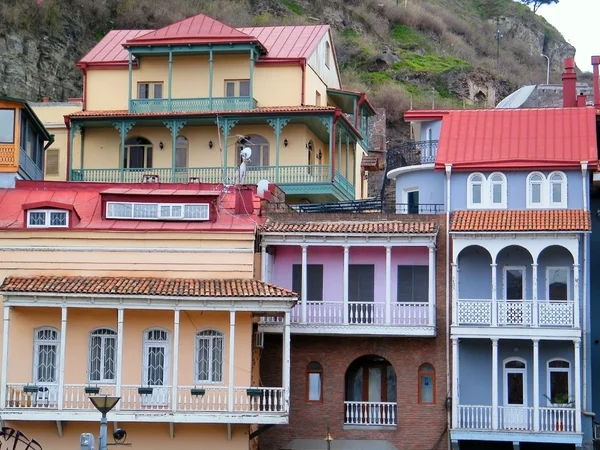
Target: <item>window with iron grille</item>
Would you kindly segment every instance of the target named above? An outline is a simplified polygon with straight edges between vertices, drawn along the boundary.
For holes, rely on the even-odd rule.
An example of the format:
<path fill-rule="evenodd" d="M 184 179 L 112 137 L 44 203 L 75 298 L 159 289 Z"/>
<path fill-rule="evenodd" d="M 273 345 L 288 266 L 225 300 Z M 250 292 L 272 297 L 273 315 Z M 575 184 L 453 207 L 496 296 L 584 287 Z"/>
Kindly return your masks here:
<path fill-rule="evenodd" d="M 116 369 L 115 365 L 116 357 L 116 340 L 117 336 L 116 332 L 110 329 L 96 329 L 90 335 L 89 373 L 89 381 L 94 382 L 114 382 L 116 377 Z"/>
<path fill-rule="evenodd" d="M 196 338 L 196 344 L 195 381 L 198 383 L 221 383 L 223 380 L 223 354 L 224 336 L 222 332 L 215 330 L 205 330 L 197 333 Z"/>

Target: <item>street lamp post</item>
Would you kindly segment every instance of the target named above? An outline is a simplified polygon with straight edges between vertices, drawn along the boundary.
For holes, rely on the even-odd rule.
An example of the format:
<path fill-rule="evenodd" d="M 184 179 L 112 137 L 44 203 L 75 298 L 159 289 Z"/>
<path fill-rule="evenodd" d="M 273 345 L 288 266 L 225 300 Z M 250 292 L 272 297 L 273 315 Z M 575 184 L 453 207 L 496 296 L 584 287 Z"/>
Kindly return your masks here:
<path fill-rule="evenodd" d="M 102 414 L 100 431 L 99 442 L 99 450 L 107 450 L 107 413 L 113 409 L 116 406 L 120 399 L 120 397 L 110 396 L 90 396 L 89 398 L 92 403 L 97 410 Z"/>
<path fill-rule="evenodd" d="M 325 439 L 325 440 L 327 444 L 327 450 L 331 450 L 331 441 L 333 441 L 333 439 L 330 433 L 330 429 L 328 424 L 327 429 L 327 435 Z"/>
<path fill-rule="evenodd" d="M 546 85 L 549 85 L 550 67 L 550 60 L 548 56 L 544 54 L 541 54 L 541 57 L 545 57 L 547 60 L 547 64 L 546 81 Z"/>

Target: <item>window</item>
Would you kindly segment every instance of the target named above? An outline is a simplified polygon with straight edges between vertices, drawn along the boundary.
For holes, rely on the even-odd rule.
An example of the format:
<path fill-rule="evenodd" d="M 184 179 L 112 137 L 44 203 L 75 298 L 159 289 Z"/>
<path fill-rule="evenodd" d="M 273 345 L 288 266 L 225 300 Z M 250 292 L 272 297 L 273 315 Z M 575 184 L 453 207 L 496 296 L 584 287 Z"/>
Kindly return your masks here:
<path fill-rule="evenodd" d="M 549 184 L 549 200 L 550 207 L 555 207 L 566 208 L 566 178 L 564 173 L 560 172 L 553 172 L 548 176 Z"/>
<path fill-rule="evenodd" d="M 225 97 L 250 97 L 250 80 L 225 80 Z"/>
<path fill-rule="evenodd" d="M 148 140 L 142 137 L 137 137 L 133 138 L 130 138 L 125 141 L 124 166 L 126 168 L 152 168 L 152 149 L 153 151 L 152 143 Z"/>
<path fill-rule="evenodd" d="M 570 364 L 567 360 L 555 359 L 548 362 L 547 391 L 547 399 L 549 404 L 556 405 L 564 405 L 571 404 L 572 400 L 570 394 Z"/>
<path fill-rule="evenodd" d="M 492 173 L 489 177 L 491 203 L 491 207 L 500 208 L 506 207 L 507 196 L 506 187 L 507 189 L 507 184 L 505 175 L 501 173 Z"/>
<path fill-rule="evenodd" d="M 0 109 L 0 143 L 13 144 L 14 142 L 15 114 L 15 109 Z"/>
<path fill-rule="evenodd" d="M 27 226 L 30 228 L 53 227 L 68 227 L 68 211 L 56 210 L 29 210 L 27 213 Z"/>
<path fill-rule="evenodd" d="M 570 269 L 567 267 L 546 267 L 546 295 L 548 300 L 561 301 L 565 301 L 569 299 L 569 287 Z"/>
<path fill-rule="evenodd" d="M 188 164 L 188 153 L 189 143 L 186 137 L 182 136 L 178 136 L 176 139 L 176 149 L 175 168 L 187 168 Z"/>
<path fill-rule="evenodd" d="M 397 302 L 416 302 L 427 303 L 429 299 L 429 266 L 407 266 L 399 265 L 398 268 L 397 295 Z"/>
<path fill-rule="evenodd" d="M 223 355 L 224 335 L 220 331 L 214 330 L 204 330 L 196 334 L 196 348 L 195 383 L 221 383 L 223 380 Z"/>
<path fill-rule="evenodd" d="M 418 372 L 419 376 L 419 385 L 418 387 L 419 403 L 424 404 L 431 404 L 435 403 L 435 371 L 434 367 L 430 364 L 425 363 L 421 365 Z"/>
<path fill-rule="evenodd" d="M 362 265 L 350 264 L 349 267 L 348 293 L 350 302 L 374 302 L 374 265 Z"/>
<path fill-rule="evenodd" d="M 319 91 L 316 91 L 315 101 L 315 105 L 318 106 L 322 105 L 321 104 L 321 93 L 320 95 Z"/>
<path fill-rule="evenodd" d="M 163 93 L 163 82 L 138 82 L 138 99 L 163 99 L 162 91 Z"/>
<path fill-rule="evenodd" d="M 148 203 L 122 202 L 106 202 L 106 219 L 113 219 L 162 220 L 168 219 L 173 220 L 209 220 L 209 204 L 205 203 L 191 204 Z"/>
<path fill-rule="evenodd" d="M 532 208 L 538 207 L 542 207 L 543 203 L 543 187 L 545 183 L 545 178 L 543 174 L 538 172 L 535 172 L 528 175 L 527 182 L 528 189 L 527 202 L 527 207 Z"/>
<path fill-rule="evenodd" d="M 48 149 L 46 152 L 45 171 L 45 175 L 54 176 L 59 174 L 59 165 L 60 149 Z"/>
<path fill-rule="evenodd" d="M 517 266 L 504 266 L 504 300 L 523 300 L 525 297 L 525 267 Z"/>
<path fill-rule="evenodd" d="M 485 178 L 482 174 L 477 173 L 470 175 L 468 181 L 468 208 L 479 208 L 483 207 L 483 186 Z"/>
<path fill-rule="evenodd" d="M 35 382 L 54 384 L 58 382 L 58 370 L 59 360 L 58 362 L 59 333 L 56 329 L 49 327 L 46 327 L 35 330 L 34 349 L 34 374 Z"/>
<path fill-rule="evenodd" d="M 307 401 L 316 402 L 322 402 L 322 378 L 323 370 L 321 364 L 317 362 L 310 362 L 307 367 Z"/>
<path fill-rule="evenodd" d="M 244 147 L 249 147 L 252 151 L 252 153 L 249 164 L 251 166 L 258 166 L 260 167 L 269 166 L 269 143 L 265 137 L 258 135 L 250 135 L 245 137 L 247 138 L 241 143 Z"/>
<path fill-rule="evenodd" d="M 328 69 L 330 67 L 331 51 L 331 47 L 329 42 L 327 40 L 325 43 L 325 64 Z"/>
<path fill-rule="evenodd" d="M 307 301 L 323 301 L 323 265 L 307 264 Z M 292 290 L 299 294 L 300 298 L 302 298 L 302 265 L 294 264 L 292 268 Z"/>
<path fill-rule="evenodd" d="M 116 377 L 116 370 L 115 366 L 116 356 L 116 347 L 117 337 L 116 332 L 110 329 L 98 329 L 91 332 L 90 337 L 89 372 L 88 377 L 90 382 L 114 382 Z"/>

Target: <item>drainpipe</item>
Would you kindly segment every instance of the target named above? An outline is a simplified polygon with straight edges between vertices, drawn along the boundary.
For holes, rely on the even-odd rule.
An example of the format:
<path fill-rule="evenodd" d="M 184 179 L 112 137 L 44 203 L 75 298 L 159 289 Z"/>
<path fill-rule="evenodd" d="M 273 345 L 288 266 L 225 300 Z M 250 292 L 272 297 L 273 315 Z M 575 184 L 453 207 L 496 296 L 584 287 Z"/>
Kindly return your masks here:
<path fill-rule="evenodd" d="M 591 60 L 593 68 L 593 83 L 594 105 L 596 107 L 600 107 L 600 82 L 599 78 L 600 74 L 599 75 L 600 56 L 592 56 Z"/>
<path fill-rule="evenodd" d="M 336 147 L 337 123 L 342 113 L 340 109 L 335 109 L 332 129 L 333 145 L 332 154 L 333 156 L 331 162 L 331 182 L 333 183 L 335 180 L 335 167 Z"/>
<path fill-rule="evenodd" d="M 587 292 L 588 287 L 587 270 L 588 234 L 585 232 L 583 240 L 583 259 L 582 263 L 583 271 L 583 285 L 581 298 L 582 302 L 581 326 L 582 330 L 582 402 L 582 412 L 588 411 L 587 402 L 587 344 L 587 301 L 588 297 Z M 587 171 L 588 161 L 581 161 L 583 209 L 587 211 L 588 207 L 587 196 L 589 192 L 587 185 Z"/>
<path fill-rule="evenodd" d="M 306 71 L 306 67 L 307 61 L 306 63 L 306 58 L 303 58 L 303 60 L 300 65 L 302 73 L 301 92 L 301 106 L 305 106 L 305 95 Z"/>
<path fill-rule="evenodd" d="M 445 164 L 446 182 L 446 261 L 445 265 L 446 269 L 446 287 L 445 292 L 446 320 L 446 372 L 447 391 L 448 393 L 451 385 L 451 373 L 450 350 L 450 319 L 451 315 L 450 294 L 450 237 L 449 229 L 450 223 L 450 184 L 452 164 Z M 448 430 L 451 425 L 451 408 L 447 408 L 447 416 Z M 451 446 L 451 442 L 449 438 L 449 450 Z M 457 399 L 452 399 L 453 403 Z"/>
<path fill-rule="evenodd" d="M 81 68 L 83 75 L 83 93 L 82 106 L 82 110 L 85 111 L 87 106 L 87 65 L 83 64 Z"/>
<path fill-rule="evenodd" d="M 64 116 L 64 122 L 66 126 L 67 132 L 66 134 L 67 138 L 67 143 L 66 162 L 67 166 L 66 177 L 68 181 L 71 181 L 71 169 L 70 165 L 71 141 L 70 136 L 71 122 L 69 117 L 68 116 Z"/>

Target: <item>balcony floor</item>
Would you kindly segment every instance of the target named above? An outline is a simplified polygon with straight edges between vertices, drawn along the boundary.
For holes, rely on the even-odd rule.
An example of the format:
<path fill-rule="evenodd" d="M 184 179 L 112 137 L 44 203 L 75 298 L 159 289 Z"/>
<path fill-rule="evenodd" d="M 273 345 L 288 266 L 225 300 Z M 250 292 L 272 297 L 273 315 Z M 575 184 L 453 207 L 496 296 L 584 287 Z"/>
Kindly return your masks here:
<path fill-rule="evenodd" d="M 486 430 L 474 430 L 450 429 L 450 435 L 451 441 L 489 441 L 512 442 L 543 443 L 572 444 L 577 446 L 581 446 L 583 441 L 583 433 L 550 433 L 526 431 Z"/>
<path fill-rule="evenodd" d="M 422 337 L 436 337 L 436 327 L 426 325 L 412 326 L 368 324 L 322 324 L 308 323 L 304 324 L 294 323 L 290 325 L 290 333 L 295 334 L 318 335 L 330 336 L 341 335 L 366 336 L 404 336 L 409 337 L 413 336 Z M 258 330 L 267 333 L 283 333 L 283 325 L 276 323 L 261 323 Z"/>

